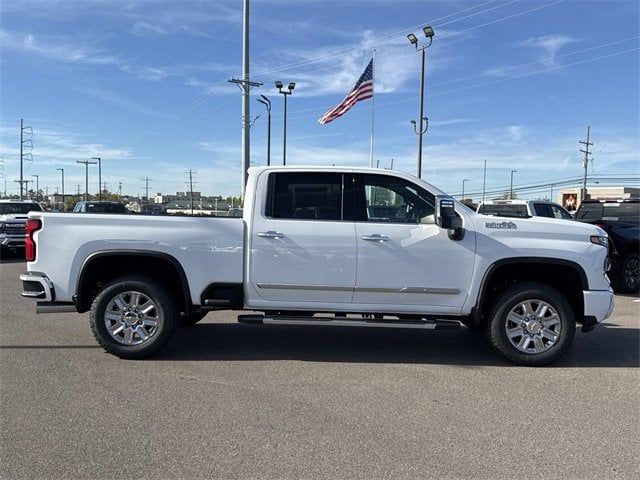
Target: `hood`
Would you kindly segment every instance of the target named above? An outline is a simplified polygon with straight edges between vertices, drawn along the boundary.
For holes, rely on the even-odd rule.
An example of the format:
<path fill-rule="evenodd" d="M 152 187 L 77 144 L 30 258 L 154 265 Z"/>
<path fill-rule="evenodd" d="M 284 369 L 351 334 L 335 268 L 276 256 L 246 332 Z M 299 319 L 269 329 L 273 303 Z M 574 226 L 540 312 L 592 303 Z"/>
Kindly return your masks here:
<path fill-rule="evenodd" d="M 590 235 L 607 235 L 605 231 L 597 226 L 576 221 L 542 217 L 517 218 L 492 216 L 488 215 L 476 214 L 473 218 L 477 229 L 491 236 L 527 236 L 531 238 L 560 237 L 584 237 L 585 241 L 589 241 Z"/>

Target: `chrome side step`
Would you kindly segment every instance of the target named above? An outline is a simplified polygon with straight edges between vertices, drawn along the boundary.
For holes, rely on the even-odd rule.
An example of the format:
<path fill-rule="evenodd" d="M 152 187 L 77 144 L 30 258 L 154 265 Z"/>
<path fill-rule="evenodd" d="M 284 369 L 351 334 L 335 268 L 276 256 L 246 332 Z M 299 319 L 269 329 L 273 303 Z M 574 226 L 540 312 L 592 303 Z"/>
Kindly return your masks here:
<path fill-rule="evenodd" d="M 362 327 L 406 329 L 447 330 L 455 330 L 460 329 L 460 322 L 456 321 L 446 320 L 425 321 L 419 320 L 367 319 L 336 317 L 271 316 L 259 315 L 238 315 L 238 322 L 252 324 L 275 325 L 335 326 L 350 327 Z"/>
<path fill-rule="evenodd" d="M 46 302 L 37 302 L 36 307 L 36 314 L 61 313 L 77 313 L 76 307 L 74 303 L 66 303 L 58 302 L 60 303 Z"/>

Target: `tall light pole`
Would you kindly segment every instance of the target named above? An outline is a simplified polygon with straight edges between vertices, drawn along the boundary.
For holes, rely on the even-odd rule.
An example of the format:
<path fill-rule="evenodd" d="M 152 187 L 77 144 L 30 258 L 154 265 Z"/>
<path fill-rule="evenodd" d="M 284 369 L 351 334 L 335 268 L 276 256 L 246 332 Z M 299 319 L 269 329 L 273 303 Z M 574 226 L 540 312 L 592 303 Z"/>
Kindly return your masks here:
<path fill-rule="evenodd" d="M 57 168 L 57 170 L 61 171 L 62 194 L 62 210 L 64 213 L 65 209 L 65 191 L 64 172 L 64 168 Z"/>
<path fill-rule="evenodd" d="M 513 174 L 518 172 L 516 171 L 518 170 L 511 170 L 510 181 L 510 188 L 509 199 L 513 199 Z"/>
<path fill-rule="evenodd" d="M 270 166 L 270 156 L 271 134 L 271 101 L 265 96 L 261 94 L 257 100 L 261 103 L 266 107 L 268 113 L 267 130 L 267 166 Z"/>
<path fill-rule="evenodd" d="M 411 33 L 407 35 L 409 42 L 413 45 L 420 54 L 421 58 L 420 91 L 419 102 L 418 121 L 413 123 L 415 132 L 418 136 L 417 174 L 418 178 L 421 178 L 422 166 L 422 156 L 423 134 L 426 133 L 428 126 L 428 119 L 424 115 L 424 89 L 425 67 L 425 50 L 431 45 L 434 35 L 434 29 L 430 26 L 424 26 L 423 31 L 425 36 L 428 40 L 428 44 L 419 45 L 418 39 L 415 34 Z M 426 121 L 426 123 L 423 128 L 423 122 Z"/>
<path fill-rule="evenodd" d="M 462 182 L 462 193 L 461 200 L 464 201 L 465 183 L 470 180 L 466 179 L 463 179 Z"/>
<path fill-rule="evenodd" d="M 98 163 L 94 161 L 94 162 L 86 160 L 80 161 L 82 160 L 78 160 L 77 163 L 86 165 L 85 166 L 85 193 L 84 198 L 85 202 L 88 201 L 88 167 L 91 163 L 91 165 Z"/>
<path fill-rule="evenodd" d="M 91 159 L 93 160 L 97 160 L 98 164 L 99 172 L 99 182 L 98 200 L 101 201 L 102 199 L 102 191 L 101 172 L 101 158 L 99 157 L 93 157 Z"/>
<path fill-rule="evenodd" d="M 32 177 L 36 178 L 36 201 L 40 200 L 39 199 L 39 175 L 32 175 Z"/>
<path fill-rule="evenodd" d="M 286 144 L 287 122 L 287 97 L 292 94 L 295 87 L 295 82 L 290 82 L 288 85 L 288 90 L 283 90 L 283 83 L 280 81 L 276 81 L 275 85 L 278 89 L 280 94 L 284 95 L 284 104 L 283 127 L 283 165 L 286 165 Z"/>

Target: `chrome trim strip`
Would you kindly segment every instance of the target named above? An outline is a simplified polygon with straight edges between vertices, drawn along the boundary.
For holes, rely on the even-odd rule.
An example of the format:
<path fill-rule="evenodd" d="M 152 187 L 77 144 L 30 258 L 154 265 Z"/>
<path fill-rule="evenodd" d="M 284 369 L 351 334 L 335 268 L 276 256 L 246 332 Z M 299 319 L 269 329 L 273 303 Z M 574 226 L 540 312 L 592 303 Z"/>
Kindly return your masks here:
<path fill-rule="evenodd" d="M 262 283 L 258 283 L 256 287 L 263 289 L 275 289 L 298 290 L 316 290 L 339 291 L 353 291 L 353 287 L 346 287 L 323 285 L 307 285 L 285 284 Z"/>
<path fill-rule="evenodd" d="M 307 285 L 285 284 L 259 283 L 256 286 L 261 289 L 275 289 L 298 290 L 315 290 L 338 291 L 353 291 L 367 293 L 401 293 L 424 294 L 457 295 L 461 293 L 460 289 L 448 288 L 405 287 L 399 288 L 358 287 L 346 287 L 323 285 Z"/>
<path fill-rule="evenodd" d="M 62 313 L 77 313 L 77 310 L 74 304 L 53 304 L 51 305 L 36 305 L 36 314 Z"/>

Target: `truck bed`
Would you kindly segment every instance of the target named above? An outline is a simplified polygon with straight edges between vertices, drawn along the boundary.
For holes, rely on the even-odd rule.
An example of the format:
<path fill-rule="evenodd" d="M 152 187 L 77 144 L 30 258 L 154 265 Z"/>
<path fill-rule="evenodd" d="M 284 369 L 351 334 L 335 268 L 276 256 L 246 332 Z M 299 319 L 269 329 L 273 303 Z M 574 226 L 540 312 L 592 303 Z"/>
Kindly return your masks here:
<path fill-rule="evenodd" d="M 218 282 L 242 284 L 243 274 L 244 223 L 241 218 L 215 218 L 127 215 L 44 213 L 34 212 L 29 217 L 42 221 L 42 228 L 34 234 L 37 245 L 36 261 L 29 264 L 29 272 L 47 272 L 53 284 L 57 301 L 70 302 L 76 290 L 76 282 L 80 269 L 89 256 L 112 250 L 127 251 L 151 251 L 169 255 L 177 260 L 185 271 L 189 273 L 189 288 L 193 305 L 200 305 L 200 295 L 209 284 Z M 131 273 L 136 273 L 136 265 L 131 264 Z"/>

